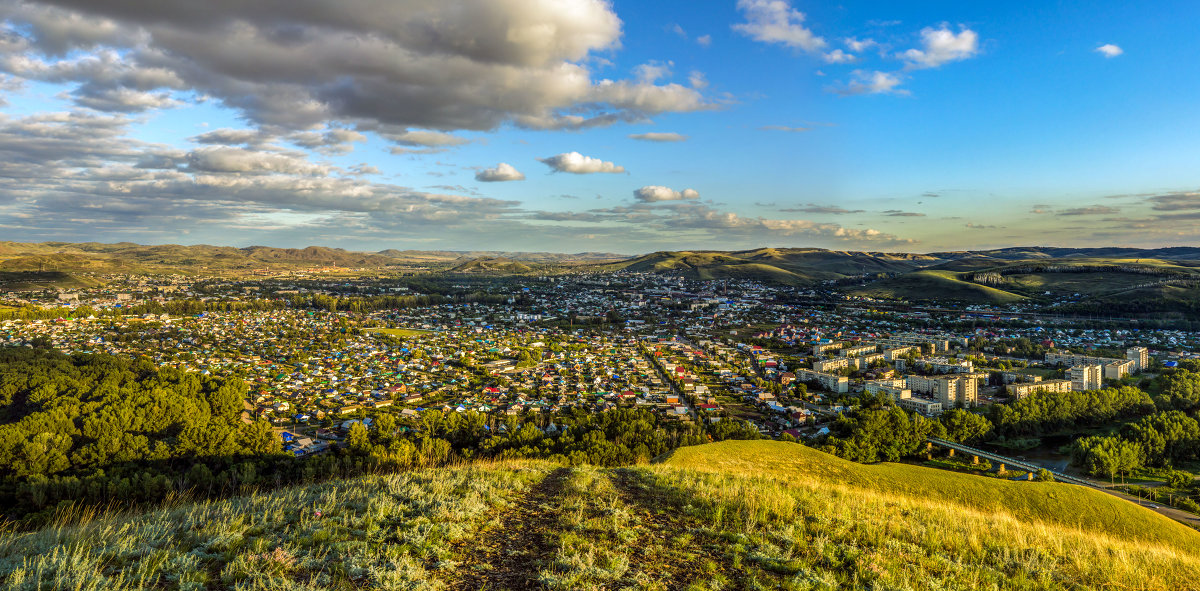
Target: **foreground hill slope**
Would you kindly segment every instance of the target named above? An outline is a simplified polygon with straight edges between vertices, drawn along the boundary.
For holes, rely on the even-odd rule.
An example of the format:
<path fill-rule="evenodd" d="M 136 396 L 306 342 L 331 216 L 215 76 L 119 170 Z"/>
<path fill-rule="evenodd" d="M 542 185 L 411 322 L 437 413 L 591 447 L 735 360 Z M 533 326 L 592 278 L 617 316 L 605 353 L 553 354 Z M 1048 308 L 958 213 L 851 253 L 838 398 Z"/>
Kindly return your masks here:
<path fill-rule="evenodd" d="M 186 504 L 141 515 L 102 518 L 0 536 L 0 580 L 9 588 L 130 589 L 134 588 L 247 589 L 618 589 L 932 589 L 1197 589 L 1200 584 L 1200 534 L 1154 513 L 1103 494 L 1064 484 L 1010 482 L 903 465 L 859 465 L 792 443 L 757 441 L 720 443 L 681 449 L 648 466 L 622 468 L 566 467 L 538 461 L 499 462 L 367 477 L 285 489 L 225 500 Z"/>

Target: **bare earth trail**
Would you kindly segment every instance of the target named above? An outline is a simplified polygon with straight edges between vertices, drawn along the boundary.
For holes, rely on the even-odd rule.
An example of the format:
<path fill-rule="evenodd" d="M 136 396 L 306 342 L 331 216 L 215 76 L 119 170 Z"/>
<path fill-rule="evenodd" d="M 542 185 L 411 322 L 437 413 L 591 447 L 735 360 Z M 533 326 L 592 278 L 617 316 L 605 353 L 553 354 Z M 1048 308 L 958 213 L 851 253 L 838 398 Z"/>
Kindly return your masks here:
<path fill-rule="evenodd" d="M 630 570 L 650 575 L 651 580 L 662 581 L 669 591 L 689 589 L 693 585 L 719 577 L 727 580 L 724 589 L 744 589 L 737 569 L 731 564 L 728 556 L 721 551 L 721 543 L 695 530 L 701 525 L 676 510 L 665 496 L 647 484 L 642 475 L 633 469 L 620 468 L 608 472 L 620 499 L 635 516 L 638 523 L 638 539 L 630 545 Z M 687 534 L 691 540 L 681 547 L 671 540 Z"/>
<path fill-rule="evenodd" d="M 563 481 L 570 469 L 564 467 L 554 470 L 501 512 L 498 525 L 484 530 L 474 537 L 457 541 L 451 547 L 460 564 L 455 571 L 446 574 L 447 588 L 453 591 L 474 591 L 478 590 L 511 591 L 542 589 L 537 577 L 543 565 L 553 559 L 555 547 L 555 528 L 558 518 L 558 498 L 562 495 Z"/>

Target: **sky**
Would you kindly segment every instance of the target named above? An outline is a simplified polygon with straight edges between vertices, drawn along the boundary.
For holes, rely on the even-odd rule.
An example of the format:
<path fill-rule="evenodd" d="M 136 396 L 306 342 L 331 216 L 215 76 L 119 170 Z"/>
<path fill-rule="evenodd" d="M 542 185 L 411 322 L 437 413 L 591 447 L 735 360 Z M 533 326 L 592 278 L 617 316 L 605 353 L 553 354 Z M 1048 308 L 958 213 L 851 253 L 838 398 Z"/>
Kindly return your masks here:
<path fill-rule="evenodd" d="M 927 252 L 1021 246 L 1196 246 L 1200 231 L 1200 7 L 1194 2 L 816 2 L 800 0 L 613 1 L 593 0 L 63 0 L 0 2 L 0 240 L 342 247 L 354 250 L 408 249 L 642 253 L 661 250 L 817 247 L 844 250 Z"/>

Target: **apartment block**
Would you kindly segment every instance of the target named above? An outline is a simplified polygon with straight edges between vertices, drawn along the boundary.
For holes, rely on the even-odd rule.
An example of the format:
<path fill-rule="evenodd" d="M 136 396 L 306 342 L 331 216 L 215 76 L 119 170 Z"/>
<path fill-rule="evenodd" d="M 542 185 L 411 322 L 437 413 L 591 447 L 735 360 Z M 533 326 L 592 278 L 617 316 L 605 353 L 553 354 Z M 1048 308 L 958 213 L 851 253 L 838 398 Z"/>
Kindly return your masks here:
<path fill-rule="evenodd" d="M 1106 379 L 1119 379 L 1127 375 L 1133 371 L 1136 363 L 1135 360 L 1127 359 L 1113 362 L 1103 365 L 1103 377 Z"/>
<path fill-rule="evenodd" d="M 809 382 L 816 381 L 826 390 L 838 393 L 845 393 L 849 391 L 849 379 L 843 376 L 816 371 L 803 369 L 799 369 L 795 372 L 797 380 L 804 382 Z"/>
<path fill-rule="evenodd" d="M 906 385 L 911 391 L 931 395 L 941 402 L 945 408 L 960 406 L 965 408 L 975 406 L 978 401 L 978 377 L 974 374 L 969 375 L 957 375 L 935 376 L 928 377 L 915 375 L 906 376 Z"/>
<path fill-rule="evenodd" d="M 1018 400 L 1038 392 L 1068 392 L 1073 391 L 1073 383 L 1069 380 L 1048 380 L 1025 383 L 1011 383 L 1006 386 L 1006 390 L 1010 397 Z"/>
<path fill-rule="evenodd" d="M 1149 355 L 1147 347 L 1131 347 L 1126 350 L 1126 359 L 1134 361 L 1134 366 L 1131 371 L 1136 372 L 1140 372 L 1147 369 L 1149 360 L 1148 355 Z"/>
<path fill-rule="evenodd" d="M 1073 390 L 1078 391 L 1096 390 L 1100 388 L 1102 383 L 1103 369 L 1101 365 L 1096 364 L 1094 365 L 1078 365 L 1071 367 L 1066 374 L 1073 384 Z"/>
<path fill-rule="evenodd" d="M 897 400 L 897 405 L 904 409 L 920 413 L 927 416 L 936 416 L 943 412 L 943 405 L 940 401 L 917 397 L 910 397 Z"/>

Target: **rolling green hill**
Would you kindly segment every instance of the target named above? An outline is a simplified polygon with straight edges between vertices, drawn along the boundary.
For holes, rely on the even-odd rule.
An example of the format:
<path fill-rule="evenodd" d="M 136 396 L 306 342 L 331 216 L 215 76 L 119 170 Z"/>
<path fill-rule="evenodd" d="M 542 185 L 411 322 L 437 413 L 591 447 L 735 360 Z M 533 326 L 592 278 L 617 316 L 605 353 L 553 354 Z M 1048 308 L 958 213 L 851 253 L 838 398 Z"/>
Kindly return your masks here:
<path fill-rule="evenodd" d="M 908 271 L 940 261 L 925 256 L 902 253 L 849 252 L 807 248 L 766 248 L 757 250 L 729 252 L 709 251 L 668 251 L 652 253 L 624 261 L 598 266 L 598 270 L 675 274 L 697 280 L 733 278 L 756 280 L 780 284 L 804 286 L 869 273 L 896 273 Z"/>
<path fill-rule="evenodd" d="M 515 274 L 521 274 L 531 272 L 534 268 L 522 262 L 502 257 L 482 257 L 463 261 L 447 270 L 451 273 Z"/>
<path fill-rule="evenodd" d="M 180 588 L 197 589 L 621 589 L 1200 589 L 1200 533 L 1115 497 L 1065 484 L 1006 481 L 905 465 L 858 465 L 794 443 L 763 441 L 731 441 L 677 450 L 650 465 L 621 468 L 568 467 L 537 461 L 481 463 L 285 488 L 232 499 L 175 505 L 145 514 L 101 517 L 70 515 L 44 530 L 0 534 L 0 578 L 9 589 L 57 588 L 90 589 Z"/>
<path fill-rule="evenodd" d="M 964 280 L 961 274 L 942 270 L 921 270 L 872 282 L 865 286 L 849 288 L 847 292 L 858 295 L 890 299 L 919 300 L 949 300 L 1000 304 L 1017 302 L 1027 298 L 1017 294 Z"/>

